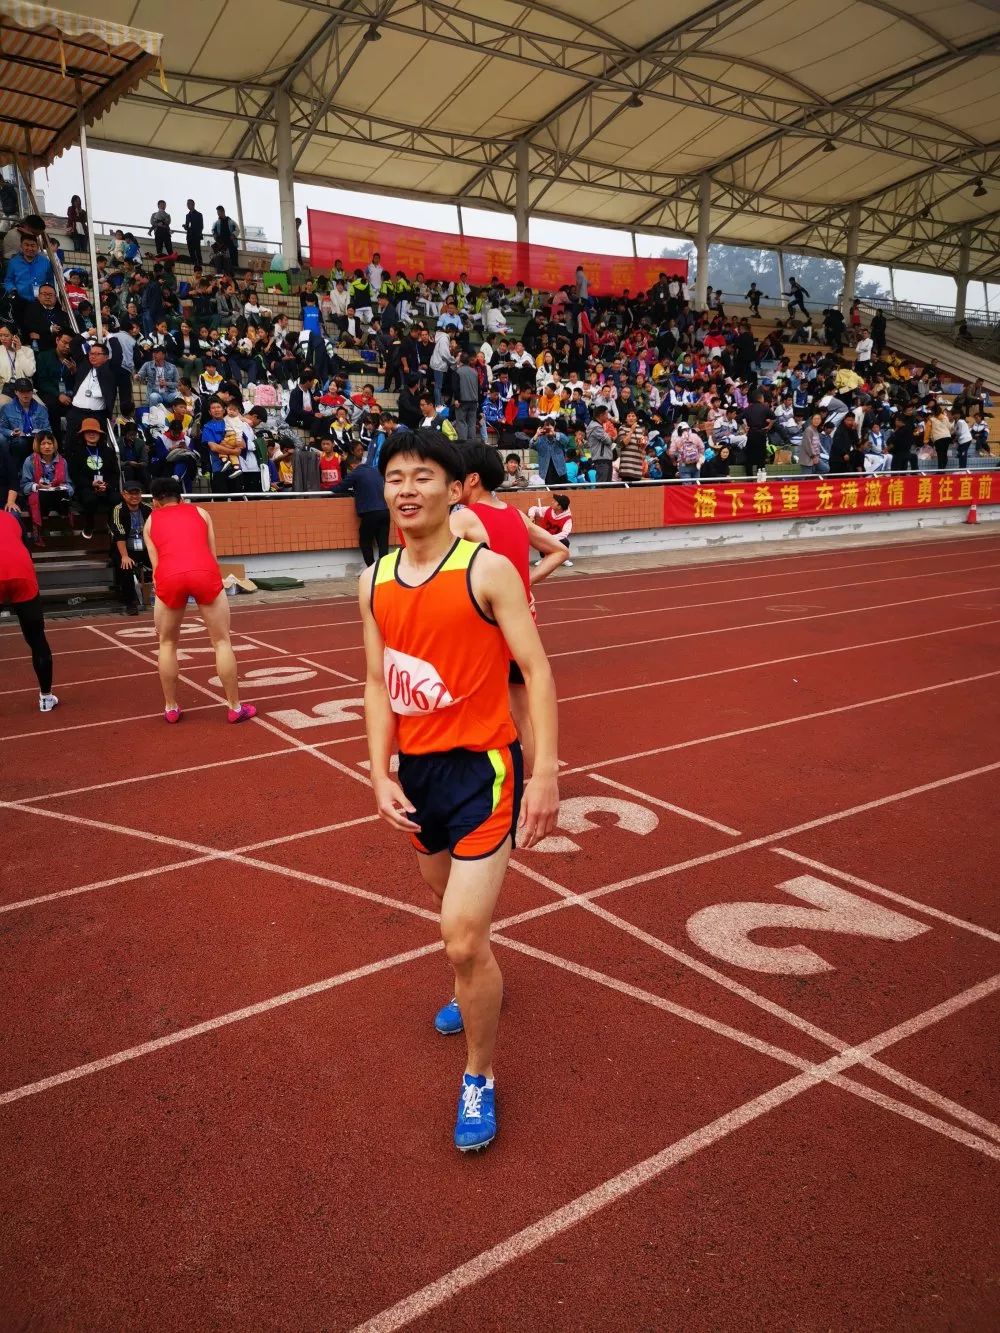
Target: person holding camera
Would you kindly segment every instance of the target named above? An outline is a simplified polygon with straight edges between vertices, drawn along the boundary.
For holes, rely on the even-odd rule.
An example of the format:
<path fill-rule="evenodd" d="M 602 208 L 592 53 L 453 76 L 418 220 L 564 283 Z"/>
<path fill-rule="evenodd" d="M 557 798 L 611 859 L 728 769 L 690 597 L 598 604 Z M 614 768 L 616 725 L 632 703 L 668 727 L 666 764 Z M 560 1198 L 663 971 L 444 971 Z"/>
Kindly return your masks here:
<path fill-rule="evenodd" d="M 561 432 L 554 421 L 548 420 L 540 425 L 532 439 L 532 443 L 537 452 L 537 474 L 546 485 L 566 484 L 566 450 L 571 442 L 568 436 Z"/>

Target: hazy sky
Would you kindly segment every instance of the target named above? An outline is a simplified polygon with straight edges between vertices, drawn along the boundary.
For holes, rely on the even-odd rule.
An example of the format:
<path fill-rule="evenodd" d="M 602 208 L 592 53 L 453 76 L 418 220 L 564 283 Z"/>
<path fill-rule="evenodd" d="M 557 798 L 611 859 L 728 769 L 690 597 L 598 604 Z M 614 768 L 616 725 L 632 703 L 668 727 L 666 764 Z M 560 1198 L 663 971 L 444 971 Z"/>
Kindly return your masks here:
<path fill-rule="evenodd" d="M 235 191 L 232 173 L 99 151 L 91 151 L 92 217 L 145 232 L 158 198 L 164 198 L 177 226 L 184 215 L 186 198 L 193 197 L 207 217 L 221 203 L 236 217 Z M 295 186 L 295 213 L 305 221 L 308 207 L 384 221 L 457 232 L 457 213 L 454 207 L 309 185 Z M 531 239 L 545 244 L 608 254 L 631 254 L 631 242 L 627 232 L 544 221 L 531 222 Z M 277 183 L 264 178 L 246 175 L 240 177 L 244 217 L 246 227 L 261 226 L 267 238 L 277 240 L 280 234 Z M 83 193 L 79 151 L 73 148 L 35 178 L 45 193 L 46 209 L 61 215 L 73 193 Z M 953 279 L 898 269 L 894 286 L 899 299 L 953 306 L 956 295 Z M 494 239 L 513 240 L 515 233 L 513 217 L 491 211 L 463 209 L 465 232 Z M 638 233 L 637 246 L 641 257 L 656 256 L 671 238 L 665 234 Z M 888 289 L 888 270 L 877 266 L 862 266 L 861 277 L 878 280 Z M 982 283 L 969 283 L 968 309 L 983 307 Z M 991 284 L 988 290 L 991 310 L 1000 311 L 1000 286 Z"/>

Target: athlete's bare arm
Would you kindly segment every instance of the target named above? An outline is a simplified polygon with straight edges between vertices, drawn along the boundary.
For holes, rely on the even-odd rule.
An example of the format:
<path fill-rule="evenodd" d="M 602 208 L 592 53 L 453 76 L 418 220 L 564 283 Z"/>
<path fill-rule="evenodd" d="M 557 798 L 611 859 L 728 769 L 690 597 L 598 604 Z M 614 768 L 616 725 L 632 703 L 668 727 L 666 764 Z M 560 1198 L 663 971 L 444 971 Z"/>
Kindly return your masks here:
<path fill-rule="evenodd" d="M 478 602 L 497 622 L 512 655 L 520 667 L 525 680 L 528 709 L 534 737 L 535 756 L 532 776 L 525 789 L 519 828 L 521 845 L 529 849 L 554 829 L 558 810 L 557 701 L 553 677 L 518 574 L 508 560 L 487 550 L 479 553 L 472 567 L 472 590 Z"/>
<path fill-rule="evenodd" d="M 396 830 L 407 832 L 419 832 L 419 826 L 406 817 L 416 811 L 390 773 L 391 758 L 396 746 L 396 724 L 384 678 L 384 643 L 371 609 L 371 590 L 376 566 L 371 566 L 361 575 L 359 586 L 359 600 L 362 619 L 366 658 L 365 717 L 370 763 L 371 780 L 379 815 Z"/>
<path fill-rule="evenodd" d="M 157 568 L 159 557 L 157 549 L 151 538 L 151 515 L 144 524 L 143 533 L 146 549 L 150 559 L 151 567 L 154 576 Z"/>
<path fill-rule="evenodd" d="M 470 508 L 463 508 L 455 511 L 450 515 L 449 522 L 451 532 L 454 537 L 489 546 L 488 535 L 480 518 Z"/>
<path fill-rule="evenodd" d="M 553 535 L 531 520 L 523 511 L 519 511 L 527 529 L 530 546 L 542 554 L 544 558 L 532 567 L 528 580 L 533 585 L 548 577 L 551 573 L 569 558 L 569 549 Z"/>

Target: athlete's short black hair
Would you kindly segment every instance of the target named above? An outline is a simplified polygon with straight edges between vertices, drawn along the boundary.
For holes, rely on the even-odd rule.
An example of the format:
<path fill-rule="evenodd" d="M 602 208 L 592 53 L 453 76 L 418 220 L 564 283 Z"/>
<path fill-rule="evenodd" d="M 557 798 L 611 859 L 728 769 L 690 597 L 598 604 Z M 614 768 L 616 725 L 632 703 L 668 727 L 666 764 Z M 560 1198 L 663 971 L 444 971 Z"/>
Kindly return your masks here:
<path fill-rule="evenodd" d="M 389 464 L 395 458 L 401 455 L 415 456 L 423 461 L 433 461 L 443 468 L 450 481 L 462 482 L 466 474 L 466 466 L 460 450 L 437 429 L 432 427 L 421 427 L 415 430 L 397 430 L 386 441 L 379 456 L 378 468 L 384 478 Z"/>
<path fill-rule="evenodd" d="M 155 478 L 151 484 L 151 495 L 153 499 L 162 500 L 166 498 L 175 498 L 179 500 L 182 494 L 181 484 L 178 478 L 172 476 Z"/>
<path fill-rule="evenodd" d="M 489 491 L 493 491 L 502 485 L 506 474 L 498 452 L 494 447 L 479 443 L 464 446 L 462 451 L 467 477 L 473 473 L 478 474 L 482 486 Z"/>

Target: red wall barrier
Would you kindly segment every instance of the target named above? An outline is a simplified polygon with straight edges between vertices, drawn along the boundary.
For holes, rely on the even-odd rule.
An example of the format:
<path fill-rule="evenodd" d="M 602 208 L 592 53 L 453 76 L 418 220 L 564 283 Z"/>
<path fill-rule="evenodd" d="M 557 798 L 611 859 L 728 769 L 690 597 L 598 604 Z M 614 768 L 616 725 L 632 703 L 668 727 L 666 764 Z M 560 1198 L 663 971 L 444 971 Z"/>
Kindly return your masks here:
<path fill-rule="evenodd" d="M 687 279 L 687 261 L 672 259 L 642 259 L 584 253 L 524 243 L 511 243 L 413 228 L 308 209 L 309 258 L 314 269 L 330 269 L 338 259 L 348 272 L 365 267 L 378 251 L 382 265 L 391 276 L 401 269 L 412 280 L 419 271 L 428 279 L 455 280 L 465 271 L 472 286 L 486 285 L 495 274 L 508 286 L 520 281 L 536 290 L 552 291 L 565 284 L 574 284 L 577 264 L 582 264 L 588 277 L 590 294 L 621 294 L 627 287 L 632 295 L 654 286 L 661 272 Z"/>

